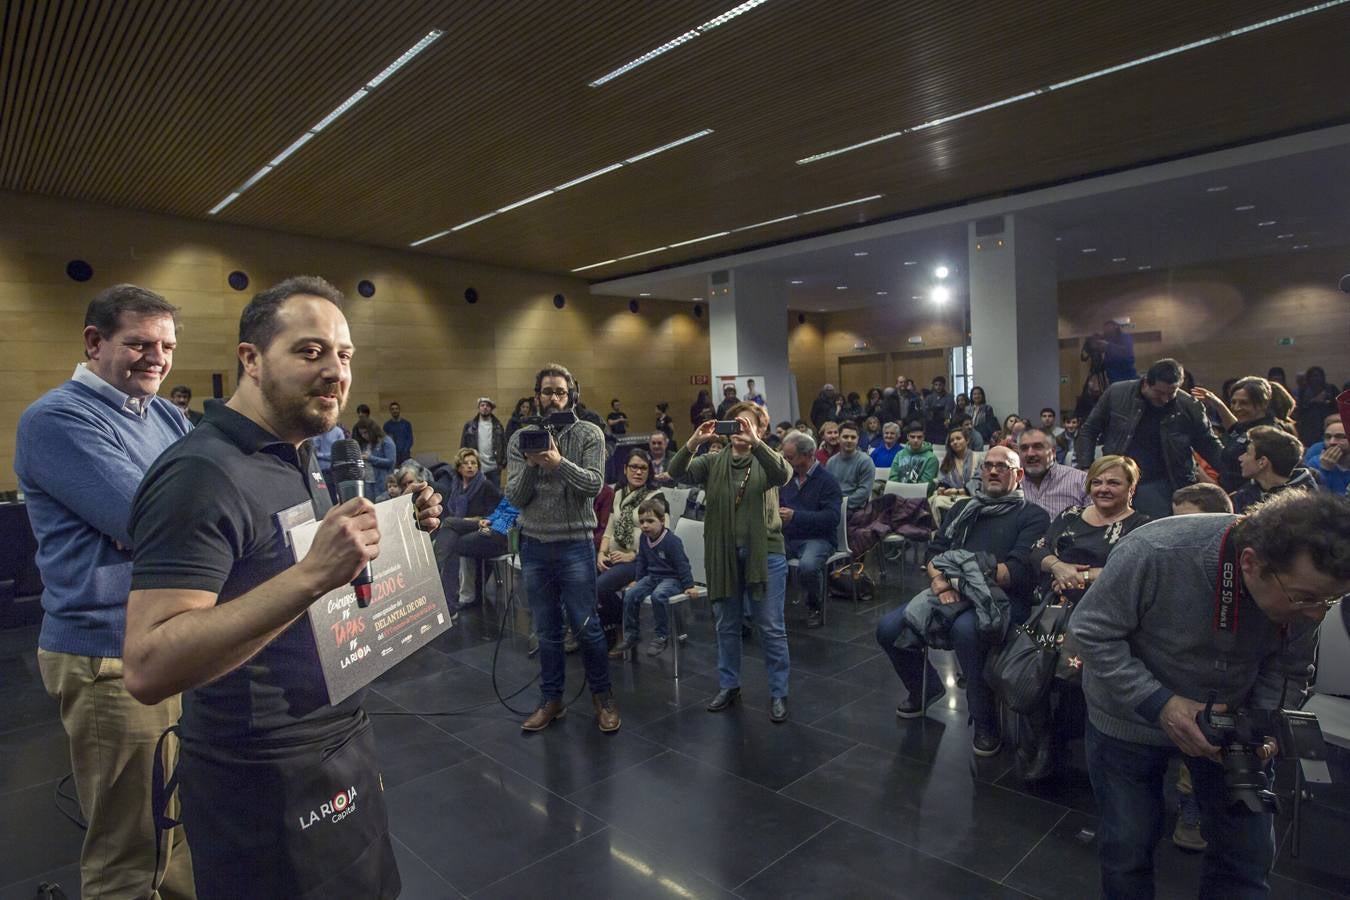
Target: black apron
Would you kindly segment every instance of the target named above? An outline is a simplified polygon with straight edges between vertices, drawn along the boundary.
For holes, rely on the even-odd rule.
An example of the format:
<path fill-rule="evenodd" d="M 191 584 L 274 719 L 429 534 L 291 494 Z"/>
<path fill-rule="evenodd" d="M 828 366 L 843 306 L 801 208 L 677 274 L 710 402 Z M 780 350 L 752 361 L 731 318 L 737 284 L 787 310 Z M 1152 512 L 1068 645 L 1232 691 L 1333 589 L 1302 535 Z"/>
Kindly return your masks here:
<path fill-rule="evenodd" d="M 269 747 L 215 746 L 205 742 L 182 741 L 178 766 L 181 816 L 191 847 L 198 900 L 238 900 L 241 896 L 284 900 L 344 896 L 380 900 L 399 896 L 401 884 L 388 831 L 387 816 L 371 723 L 362 710 L 351 726 L 329 739 Z"/>

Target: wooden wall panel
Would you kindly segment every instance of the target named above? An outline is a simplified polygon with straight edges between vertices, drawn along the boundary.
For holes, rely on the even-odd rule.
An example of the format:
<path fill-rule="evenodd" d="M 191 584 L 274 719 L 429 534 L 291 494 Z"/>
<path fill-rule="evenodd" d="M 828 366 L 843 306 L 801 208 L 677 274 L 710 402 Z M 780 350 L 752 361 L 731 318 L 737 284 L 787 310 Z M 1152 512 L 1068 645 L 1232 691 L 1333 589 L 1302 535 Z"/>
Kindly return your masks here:
<path fill-rule="evenodd" d="M 441 258 L 170 218 L 30 195 L 0 192 L 7 227 L 0 235 L 0 374 L 5 386 L 0 415 L 0 489 L 13 489 L 14 432 L 21 411 L 42 393 L 66 379 L 82 357 L 80 336 L 85 306 L 97 291 L 122 279 L 156 290 L 181 307 L 179 345 L 166 387 L 182 383 L 193 389 L 195 409 L 211 394 L 212 373 L 222 374 L 228 395 L 234 384 L 239 313 L 253 293 L 295 273 L 322 274 L 348 294 L 347 314 L 356 346 L 353 389 L 343 422 L 352 423 L 357 403 L 371 404 L 382 422 L 389 402 L 396 399 L 415 428 L 417 450 L 451 455 L 480 395 L 492 396 L 504 422 L 518 397 L 531 393 L 536 368 L 550 360 L 567 364 L 583 383 L 585 401 L 604 415 L 611 397 L 620 398 L 635 427 L 650 428 L 657 401 L 669 400 L 679 434 L 689 434 L 685 412 L 696 391 L 689 376 L 709 374 L 708 325 L 692 315 L 692 304 L 643 299 L 639 314 L 629 312 L 626 299 L 590 296 L 584 281 L 453 261 Z M 95 268 L 92 281 L 79 285 L 64 275 L 67 261 L 85 258 Z M 227 286 L 227 273 L 237 269 L 250 275 L 249 289 L 238 293 Z M 374 298 L 361 298 L 355 288 L 360 279 L 372 279 L 377 289 Z M 482 298 L 476 305 L 466 304 L 462 293 L 472 285 Z M 566 295 L 564 310 L 553 307 L 554 293 Z"/>

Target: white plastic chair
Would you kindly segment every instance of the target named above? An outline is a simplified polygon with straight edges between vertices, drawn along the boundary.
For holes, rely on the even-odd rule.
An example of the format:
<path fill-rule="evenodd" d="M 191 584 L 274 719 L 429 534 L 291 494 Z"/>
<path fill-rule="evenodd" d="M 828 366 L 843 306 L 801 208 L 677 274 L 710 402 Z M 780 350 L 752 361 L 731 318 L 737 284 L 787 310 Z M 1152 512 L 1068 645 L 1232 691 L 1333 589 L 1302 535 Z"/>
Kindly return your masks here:
<path fill-rule="evenodd" d="M 694 584 L 704 592 L 700 596 L 706 596 L 707 577 L 706 572 L 704 533 L 704 523 L 700 520 L 681 518 L 674 523 L 674 532 L 683 544 L 689 561 Z M 680 633 L 677 607 L 688 602 L 691 598 L 688 594 L 683 592 L 668 598 L 667 603 L 670 612 L 673 635 L 673 678 L 678 681 L 680 673 Z M 650 595 L 643 599 L 644 604 L 650 605 L 652 601 Z"/>
<path fill-rule="evenodd" d="M 667 502 L 669 517 L 669 527 L 674 528 L 678 521 L 683 518 L 687 509 L 689 496 L 692 492 L 692 488 L 676 488 L 663 487 L 657 492 L 663 495 Z"/>
<path fill-rule="evenodd" d="M 887 548 L 899 548 L 900 552 L 898 557 L 901 562 L 903 575 L 903 557 L 905 550 L 914 545 L 909 539 L 897 534 L 886 535 L 877 545 L 878 559 L 878 583 L 884 583 L 887 575 Z M 898 496 L 904 499 L 927 499 L 929 488 L 928 483 L 906 483 L 886 481 L 883 491 L 883 496 L 889 494 Z"/>
<path fill-rule="evenodd" d="M 852 553 L 848 548 L 847 525 L 848 514 L 847 497 L 841 500 L 840 517 L 836 535 L 836 550 L 828 556 L 821 570 L 820 598 L 822 624 L 827 620 L 826 608 L 828 601 L 828 575 L 832 566 L 842 561 L 852 560 Z M 792 559 L 787 561 L 791 573 L 799 570 L 800 563 L 799 559 Z M 853 598 L 856 606 L 858 600 L 855 581 Z"/>

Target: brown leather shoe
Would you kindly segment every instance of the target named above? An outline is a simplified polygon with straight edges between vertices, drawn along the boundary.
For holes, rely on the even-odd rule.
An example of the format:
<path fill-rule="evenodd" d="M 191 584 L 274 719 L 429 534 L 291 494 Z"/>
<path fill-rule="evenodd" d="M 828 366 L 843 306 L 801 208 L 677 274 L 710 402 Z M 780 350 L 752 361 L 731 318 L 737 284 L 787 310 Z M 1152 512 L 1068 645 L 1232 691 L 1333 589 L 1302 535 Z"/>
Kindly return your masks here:
<path fill-rule="evenodd" d="M 562 718 L 566 712 L 566 708 L 561 700 L 555 699 L 547 702 L 538 707 L 535 712 L 524 721 L 521 726 L 522 730 L 528 732 L 536 732 L 541 731 L 549 725 L 553 720 Z"/>
<path fill-rule="evenodd" d="M 593 695 L 593 703 L 599 728 L 602 732 L 609 733 L 617 731 L 621 724 L 620 714 L 611 694 Z"/>

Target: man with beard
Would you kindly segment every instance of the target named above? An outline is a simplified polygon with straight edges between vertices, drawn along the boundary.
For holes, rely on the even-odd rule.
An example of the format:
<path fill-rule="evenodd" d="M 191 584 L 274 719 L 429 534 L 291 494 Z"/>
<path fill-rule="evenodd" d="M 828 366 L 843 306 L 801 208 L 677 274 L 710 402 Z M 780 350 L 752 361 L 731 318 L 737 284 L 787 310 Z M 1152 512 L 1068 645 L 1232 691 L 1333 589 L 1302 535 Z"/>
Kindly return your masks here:
<path fill-rule="evenodd" d="M 182 823 L 203 849 L 193 860 L 198 898 L 314 896 L 335 884 L 360 897 L 392 898 L 400 891 L 363 689 L 335 706 L 329 703 L 306 610 L 319 596 L 349 583 L 380 550 L 374 505 L 363 497 L 332 507 L 308 440 L 333 428 L 350 389 L 353 347 L 339 291 L 320 277 L 294 277 L 255 296 L 240 316 L 239 386 L 228 402 L 208 404 L 203 423 L 151 465 L 132 506 L 130 533 L 135 553 L 125 637 L 125 676 L 130 694 L 147 704 L 184 691 L 180 760 Z M 323 517 L 309 553 L 297 564 L 284 536 L 281 520 L 307 514 Z M 440 497 L 424 484 L 412 485 L 420 528 L 432 532 L 439 525 Z"/>
<path fill-rule="evenodd" d="M 1070 506 L 1084 506 L 1088 504 L 1085 474 L 1079 470 L 1056 463 L 1054 439 L 1047 431 L 1029 427 L 1021 433 L 1018 445 L 1025 472 L 1022 489 L 1028 501 L 1044 509 L 1052 520 Z"/>
<path fill-rule="evenodd" d="M 104 290 L 88 306 L 82 338 L 87 361 L 77 366 L 70 380 L 46 393 L 23 413 L 17 432 L 15 469 L 38 544 L 37 561 L 44 584 L 37 655 L 44 686 L 59 701 L 81 810 L 88 823 L 81 855 L 81 879 L 84 896 L 141 896 L 154 889 L 164 899 L 192 897 L 192 867 L 181 827 L 168 836 L 157 868 L 155 837 L 151 828 L 151 781 L 159 735 L 180 717 L 180 698 L 170 691 L 150 708 L 135 702 L 123 679 L 122 641 L 132 566 L 127 516 L 142 476 L 161 453 L 190 430 L 179 409 L 155 395 L 171 368 L 176 341 L 176 309 L 159 295 L 127 283 Z M 171 760 L 177 743 L 168 741 L 167 749 Z"/>

